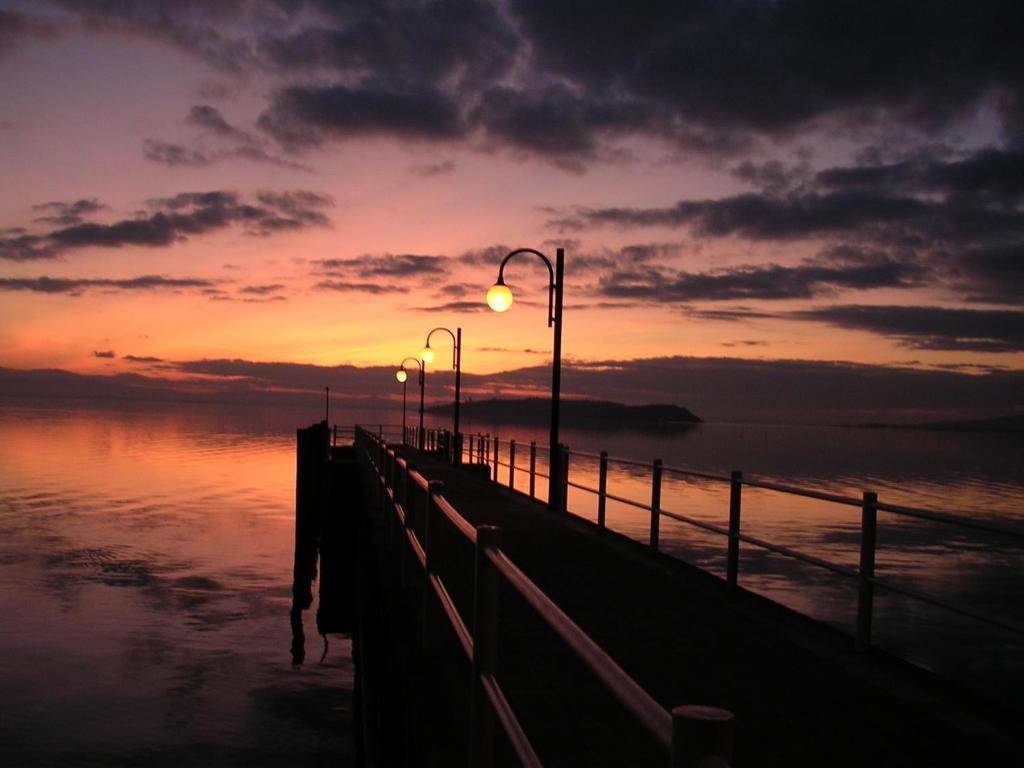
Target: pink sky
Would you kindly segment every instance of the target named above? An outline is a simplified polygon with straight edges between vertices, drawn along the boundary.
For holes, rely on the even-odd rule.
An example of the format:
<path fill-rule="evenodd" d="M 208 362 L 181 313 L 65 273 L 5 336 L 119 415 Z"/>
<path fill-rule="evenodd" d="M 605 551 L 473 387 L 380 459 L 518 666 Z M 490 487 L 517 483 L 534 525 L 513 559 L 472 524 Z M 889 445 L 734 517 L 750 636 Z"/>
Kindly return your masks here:
<path fill-rule="evenodd" d="M 650 8 L 625 21 L 598 8 L 576 50 L 556 14 L 533 2 L 392 4 L 335 14 L 327 4 L 239 3 L 216 13 L 196 3 L 0 2 L 0 366 L 97 373 L 145 370 L 124 355 L 175 360 L 222 358 L 328 365 L 386 366 L 420 350 L 426 331 L 439 325 L 464 328 L 464 369 L 481 374 L 544 363 L 550 352 L 542 271 L 525 259 L 511 262 L 507 275 L 520 300 L 505 316 L 478 310 L 503 252 L 518 247 L 567 250 L 564 351 L 576 361 L 683 356 L 835 361 L 975 372 L 1024 367 L 1021 180 L 1021 61 L 980 8 L 959 26 L 979 55 L 962 64 L 956 91 L 936 84 L 950 72 L 899 72 L 931 54 L 929 30 L 957 27 L 927 8 L 905 28 L 884 25 L 886 11 L 870 3 L 837 9 L 833 20 L 807 16 L 805 33 L 851 43 L 825 62 L 805 40 L 781 64 L 777 48 L 790 23 L 777 2 L 748 30 L 739 4 L 695 11 L 691 22 L 729 50 L 701 49 L 688 26 L 674 26 Z M 878 72 L 843 59 L 874 26 L 888 31 L 875 43 Z M 603 49 L 602 31 L 623 24 L 620 50 Z M 747 30 L 745 46 L 731 49 L 730 24 Z M 866 30 L 843 28 L 846 13 L 856 13 Z"/>

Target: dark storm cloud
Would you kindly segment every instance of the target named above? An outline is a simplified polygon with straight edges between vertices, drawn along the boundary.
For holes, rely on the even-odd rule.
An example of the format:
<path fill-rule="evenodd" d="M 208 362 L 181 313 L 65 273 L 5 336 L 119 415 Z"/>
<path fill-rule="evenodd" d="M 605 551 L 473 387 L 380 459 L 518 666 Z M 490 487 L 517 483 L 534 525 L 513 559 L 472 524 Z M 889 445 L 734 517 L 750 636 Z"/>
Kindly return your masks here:
<path fill-rule="evenodd" d="M 626 102 L 606 102 L 580 98 L 565 86 L 555 85 L 542 90 L 528 91 L 507 87 L 495 87 L 485 92 L 471 116 L 474 122 L 481 125 L 490 139 L 498 144 L 551 158 L 571 170 L 584 170 L 583 161 L 597 156 L 597 140 L 601 134 L 620 134 L 641 127 L 648 121 L 647 108 L 641 104 Z"/>
<path fill-rule="evenodd" d="M 960 250 L 951 260 L 951 281 L 963 293 L 969 301 L 991 303 L 1024 305 L 1024 243 L 1019 243 Z"/>
<path fill-rule="evenodd" d="M 0 278 L 0 290 L 13 291 L 27 291 L 41 293 L 78 295 L 90 289 L 136 291 L 171 289 L 208 288 L 214 285 L 213 281 L 199 278 L 172 278 L 156 275 L 145 275 L 140 277 L 121 279 L 95 278 L 53 278 L 44 276 L 32 278 Z"/>
<path fill-rule="evenodd" d="M 690 227 L 699 235 L 720 237 L 735 235 L 758 240 L 799 238 L 847 233 L 871 226 L 888 225 L 920 226 L 936 219 L 946 211 L 940 206 L 905 196 L 893 196 L 851 190 L 839 192 L 795 194 L 779 197 L 761 194 L 742 194 L 715 200 L 684 200 L 665 208 L 578 208 L 574 215 L 550 220 L 548 225 L 561 230 L 579 230 L 592 226 L 611 226 L 624 229 L 640 227 Z M 1024 216 L 1002 216 L 1014 227 L 1024 227 Z M 994 221 L 1000 216 L 989 217 L 984 210 L 976 212 L 978 217 Z M 967 216 L 964 210 L 964 227 L 971 223 Z"/>
<path fill-rule="evenodd" d="M 371 255 L 367 254 L 356 258 L 316 260 L 312 262 L 318 273 L 334 276 L 357 275 L 363 278 L 386 277 L 404 277 L 440 275 L 446 273 L 448 258 L 441 256 L 409 254 L 396 254 Z"/>
<path fill-rule="evenodd" d="M 872 164 L 828 169 L 817 174 L 816 179 L 821 185 L 833 188 L 938 192 L 952 194 L 990 197 L 995 202 L 1012 203 L 1024 197 L 1024 150 L 1007 150 L 987 148 L 953 161 L 926 157 L 885 164 Z"/>
<path fill-rule="evenodd" d="M 532 46 L 536 59 L 547 72 L 570 79 L 592 94 L 617 89 L 671 108 L 683 120 L 725 128 L 782 134 L 823 116 L 841 116 L 862 124 L 885 114 L 930 131 L 953 118 L 971 114 L 980 100 L 999 90 L 1017 94 L 1024 79 L 1024 53 L 1017 42 L 1016 4 L 1010 0 L 929 3 L 850 0 L 826 3 L 809 0 L 766 2 L 710 0 L 688 3 L 657 2 L 635 5 L 612 2 L 589 3 L 584 24 L 575 8 L 542 0 L 513 0 L 510 6 Z"/>
<path fill-rule="evenodd" d="M 790 316 L 826 323 L 846 329 L 864 330 L 894 338 L 901 344 L 910 348 L 927 350 L 993 352 L 1024 352 L 1024 311 L 955 309 L 917 306 L 878 306 L 842 305 L 795 312 Z"/>
<path fill-rule="evenodd" d="M 315 25 L 308 25 L 280 36 L 265 34 L 260 39 L 260 51 L 280 70 L 321 70 L 343 72 L 371 72 L 387 78 L 428 78 L 436 82 L 456 77 L 461 86 L 498 79 L 507 73 L 519 46 L 518 35 L 495 3 L 472 0 L 429 0 L 425 2 L 381 2 L 350 4 L 318 3 L 324 17 Z"/>
<path fill-rule="evenodd" d="M 364 282 L 350 282 L 331 280 L 317 282 L 313 287 L 318 290 L 325 290 L 345 293 L 350 292 L 377 295 L 391 293 L 407 293 L 410 288 L 403 286 Z"/>
<path fill-rule="evenodd" d="M 599 290 L 603 295 L 614 298 L 640 298 L 658 302 L 722 301 L 727 300 L 774 300 L 803 299 L 833 292 L 837 289 L 904 288 L 915 284 L 924 276 L 924 270 L 916 264 L 897 261 L 884 254 L 875 254 L 871 258 L 851 263 L 806 262 L 796 267 L 773 265 L 743 266 L 698 273 L 643 267 L 635 270 L 614 272 L 599 281 Z"/>
<path fill-rule="evenodd" d="M 287 147 L 298 148 L 319 145 L 332 138 L 338 139 L 385 134 L 405 139 L 452 140 L 465 135 L 466 127 L 454 100 L 432 84 L 424 81 L 388 82 L 366 80 L 354 87 L 342 85 L 324 86 L 292 86 L 275 93 L 269 108 L 259 118 L 259 126 Z"/>
<path fill-rule="evenodd" d="M 0 57 L 12 49 L 22 40 L 29 38 L 45 38 L 54 36 L 57 32 L 57 26 L 44 19 L 17 11 L 0 9 Z"/>

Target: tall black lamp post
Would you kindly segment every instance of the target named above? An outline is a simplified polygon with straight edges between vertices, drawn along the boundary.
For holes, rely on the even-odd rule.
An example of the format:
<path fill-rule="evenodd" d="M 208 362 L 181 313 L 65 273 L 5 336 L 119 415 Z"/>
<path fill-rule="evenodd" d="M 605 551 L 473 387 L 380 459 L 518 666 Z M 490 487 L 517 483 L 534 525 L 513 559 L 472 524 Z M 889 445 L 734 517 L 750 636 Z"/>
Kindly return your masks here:
<path fill-rule="evenodd" d="M 455 387 L 453 437 L 454 444 L 451 446 L 453 462 L 457 464 L 461 462 L 461 445 L 459 436 L 460 414 L 461 347 L 461 328 L 457 328 L 455 333 L 445 327 L 439 327 L 431 330 L 427 335 L 425 347 L 420 356 L 424 363 L 431 363 L 434 358 L 434 351 L 430 345 L 431 336 L 438 331 L 444 331 L 452 337 L 453 343 L 453 368 L 455 372 Z"/>
<path fill-rule="evenodd" d="M 549 488 L 548 509 L 560 509 L 561 493 L 565 490 L 562 486 L 560 468 L 559 437 L 560 384 L 562 322 L 563 302 L 564 249 L 557 248 L 554 268 L 548 257 L 534 249 L 524 248 L 513 251 L 506 255 L 500 264 L 497 281 L 487 292 L 487 303 L 494 310 L 500 312 L 508 311 L 513 302 L 513 294 L 504 281 L 504 268 L 510 259 L 519 254 L 533 254 L 543 261 L 549 272 L 549 293 L 548 326 L 553 328 L 553 357 L 549 468 Z"/>
<path fill-rule="evenodd" d="M 403 383 L 403 437 L 404 433 L 406 412 L 405 388 L 407 380 L 407 373 L 405 367 L 406 362 L 411 360 L 416 364 L 419 374 L 420 401 L 419 408 L 419 424 L 417 442 L 417 447 L 422 450 L 424 439 L 424 372 L 425 364 L 418 358 L 409 356 L 400 363 L 400 368 L 396 373 L 396 379 Z"/>

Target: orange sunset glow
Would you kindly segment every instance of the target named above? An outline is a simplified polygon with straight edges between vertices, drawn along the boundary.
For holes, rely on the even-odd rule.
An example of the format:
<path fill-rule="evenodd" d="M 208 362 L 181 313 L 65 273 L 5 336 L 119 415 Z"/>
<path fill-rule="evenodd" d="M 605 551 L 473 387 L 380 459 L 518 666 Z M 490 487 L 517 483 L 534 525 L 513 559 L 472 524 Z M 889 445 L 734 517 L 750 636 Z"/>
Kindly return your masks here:
<path fill-rule="evenodd" d="M 564 356 L 568 367 L 650 360 L 677 361 L 677 382 L 649 394 L 674 403 L 701 396 L 683 385 L 689 366 L 750 360 L 769 368 L 795 360 L 819 370 L 846 368 L 955 388 L 948 377 L 985 378 L 1001 393 L 1015 389 L 1024 359 L 1021 295 L 1019 77 L 981 73 L 955 92 L 941 89 L 941 70 L 875 81 L 838 55 L 827 66 L 802 50 L 781 61 L 774 47 L 786 21 L 765 17 L 762 46 L 729 47 L 729 13 L 706 12 L 723 48 L 749 69 L 747 78 L 731 72 L 711 91 L 687 62 L 706 41 L 686 37 L 637 53 L 637 67 L 615 80 L 613 64 L 657 17 L 638 19 L 615 48 L 596 21 L 590 41 L 566 35 L 560 15 L 538 3 L 468 4 L 445 23 L 430 15 L 431 4 L 387 5 L 351 16 L 329 4 L 244 3 L 234 11 L 135 5 L 5 2 L 0 3 L 0 162 L 0 366 L 13 371 L 59 369 L 112 382 L 117 374 L 141 375 L 156 385 L 221 376 L 192 364 L 220 359 L 325 370 L 302 381 L 237 372 L 254 390 L 319 389 L 337 367 L 384 368 L 419 348 L 423 331 L 440 324 L 465 328 L 464 371 L 480 377 L 532 369 L 549 361 L 552 341 L 544 320 L 546 274 L 540 264 L 518 259 L 508 269 L 517 304 L 503 316 L 487 311 L 483 300 L 502 255 L 517 247 L 566 250 Z M 358 38 L 390 23 L 419 25 L 418 38 L 393 39 L 394 51 Z M 879 56 L 896 73 L 920 60 L 894 39 Z M 777 92 L 757 99 L 754 71 L 775 71 Z M 931 410 L 963 414 L 980 404 L 969 397 Z M 354 394 L 394 399 L 395 392 L 370 386 Z M 828 96 L 830 77 L 847 84 L 861 80 Z M 818 35 L 843 35 L 838 19 Z M 1012 412 L 1020 403 L 1003 400 L 992 409 Z M 907 411 L 879 399 L 878 410 Z"/>

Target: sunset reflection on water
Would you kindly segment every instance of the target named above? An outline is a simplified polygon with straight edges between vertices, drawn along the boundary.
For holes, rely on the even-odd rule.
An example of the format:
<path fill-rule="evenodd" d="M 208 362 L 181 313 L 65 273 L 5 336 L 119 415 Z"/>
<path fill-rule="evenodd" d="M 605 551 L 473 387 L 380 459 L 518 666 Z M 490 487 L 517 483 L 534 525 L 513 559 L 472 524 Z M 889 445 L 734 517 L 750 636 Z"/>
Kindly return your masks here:
<path fill-rule="evenodd" d="M 0 722 L 0 744 L 7 764 L 218 765 L 320 764 L 325 758 L 346 759 L 353 751 L 349 730 L 352 675 L 347 640 L 334 639 L 326 662 L 293 669 L 289 653 L 294 503 L 294 426 L 316 415 L 286 412 L 273 415 L 246 409 L 168 406 L 39 408 L 7 403 L 0 410 L 0 605 L 6 629 L 0 635 L 0 691 L 8 705 Z"/>

